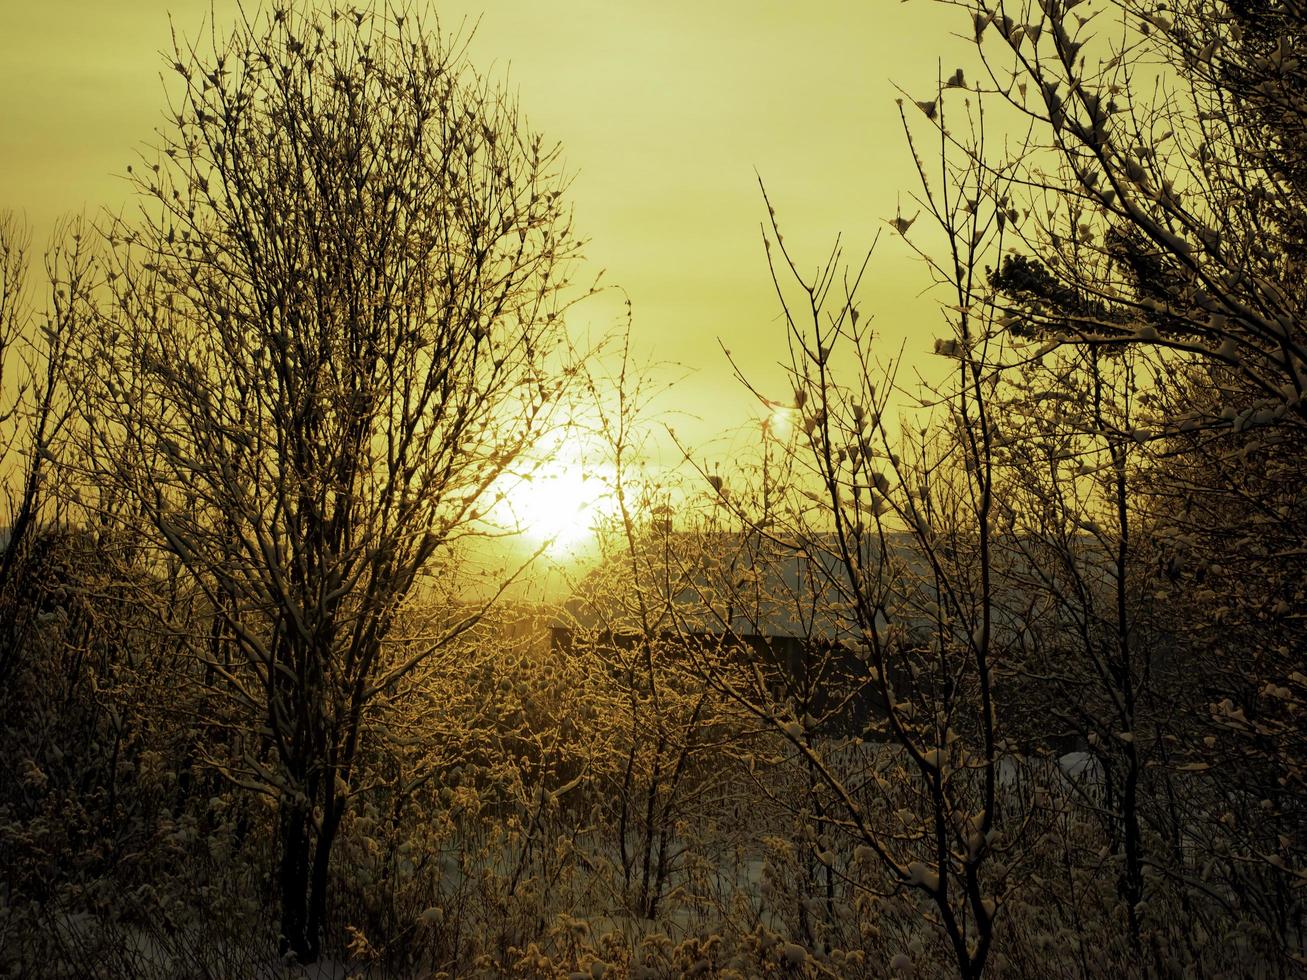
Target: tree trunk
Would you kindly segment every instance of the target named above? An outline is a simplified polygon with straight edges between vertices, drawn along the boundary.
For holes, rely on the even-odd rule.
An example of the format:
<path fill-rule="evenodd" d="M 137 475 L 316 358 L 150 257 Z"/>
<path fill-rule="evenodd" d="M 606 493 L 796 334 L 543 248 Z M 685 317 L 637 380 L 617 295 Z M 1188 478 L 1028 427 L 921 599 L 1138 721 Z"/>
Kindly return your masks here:
<path fill-rule="evenodd" d="M 330 853 L 345 809 L 343 799 L 333 800 L 327 813 L 314 852 L 311 876 L 306 934 L 309 941 L 311 953 L 315 960 L 320 950 L 321 938 L 325 930 L 326 920 Z"/>
<path fill-rule="evenodd" d="M 307 903 L 309 888 L 309 816 L 305 804 L 294 802 L 282 804 L 279 822 L 281 853 L 278 881 L 281 910 L 281 934 L 280 945 L 282 954 L 292 953 L 300 964 L 309 964 L 316 960 L 320 945 L 317 937 L 310 934 Z"/>

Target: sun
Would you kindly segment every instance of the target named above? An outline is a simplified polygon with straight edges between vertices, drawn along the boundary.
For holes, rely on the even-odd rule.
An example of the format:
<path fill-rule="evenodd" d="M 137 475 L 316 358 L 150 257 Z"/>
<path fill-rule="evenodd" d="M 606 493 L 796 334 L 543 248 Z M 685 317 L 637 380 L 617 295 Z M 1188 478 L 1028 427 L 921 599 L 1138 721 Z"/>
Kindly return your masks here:
<path fill-rule="evenodd" d="M 533 541 L 544 544 L 551 553 L 557 554 L 574 548 L 592 537 L 596 524 L 611 509 L 610 489 L 600 475 L 573 460 L 551 459 L 528 475 L 517 478 L 504 490 L 501 502 L 506 523 Z"/>

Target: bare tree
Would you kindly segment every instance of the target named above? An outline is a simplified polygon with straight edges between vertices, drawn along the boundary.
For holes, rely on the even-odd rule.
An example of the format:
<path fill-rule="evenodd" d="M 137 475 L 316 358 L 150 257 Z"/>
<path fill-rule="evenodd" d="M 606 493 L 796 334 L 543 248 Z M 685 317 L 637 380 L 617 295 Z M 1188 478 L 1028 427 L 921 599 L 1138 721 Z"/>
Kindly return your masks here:
<path fill-rule="evenodd" d="M 604 679 L 610 758 L 597 785 L 609 805 L 605 814 L 615 832 L 624 901 L 639 918 L 656 919 L 693 849 L 684 838 L 684 829 L 705 813 L 703 802 L 715 789 L 715 781 L 704 777 L 705 759 L 721 749 L 721 702 L 712 689 L 693 670 L 677 636 L 677 610 L 693 592 L 693 575 L 703 545 L 686 526 L 674 527 L 671 501 L 681 495 L 674 473 L 664 473 L 652 484 L 644 463 L 652 440 L 650 405 L 655 396 L 655 371 L 638 368 L 632 356 L 629 329 L 621 350 L 605 371 L 598 360 L 586 379 L 591 402 L 587 415 L 594 442 L 594 460 L 605 472 L 611 515 L 597 522 L 598 566 L 578 583 L 567 605 L 571 653 L 579 662 L 596 664 L 593 674 Z"/>
<path fill-rule="evenodd" d="M 8 675 L 23 644 L 15 591 L 30 534 L 44 516 L 49 516 L 51 474 L 71 410 L 63 386 L 64 360 L 79 324 L 86 314 L 96 272 L 89 242 L 83 241 L 83 226 L 77 219 L 58 226 L 43 259 L 47 300 L 41 307 L 32 302 L 29 265 L 30 234 L 14 214 L 0 212 L 0 466 L 4 471 L 8 526 L 0 557 L 0 679 Z"/>
<path fill-rule="evenodd" d="M 178 559 L 204 597 L 215 627 L 194 645 L 235 734 L 208 759 L 236 784 L 277 801 L 282 943 L 302 962 L 318 957 L 326 918 L 331 848 L 349 801 L 361 788 L 372 701 L 477 621 L 487 599 L 453 606 L 422 636 L 395 636 L 405 604 L 488 508 L 496 479 L 557 419 L 553 410 L 570 374 L 561 317 L 567 270 L 579 249 L 564 202 L 559 150 L 529 130 L 513 98 L 469 69 L 461 41 L 408 11 L 279 4 L 223 36 L 214 25 L 206 45 L 177 43 L 172 66 L 181 81 L 156 152 L 128 171 L 141 197 L 140 215 L 116 219 L 108 228 L 113 296 L 80 350 L 80 368 L 91 395 L 87 450 L 95 476 L 126 493 L 160 549 Z"/>
<path fill-rule="evenodd" d="M 832 865 L 836 838 L 848 840 L 857 862 L 840 872 L 841 880 L 874 899 L 902 893 L 918 897 L 960 977 L 981 976 L 990 955 L 1003 905 L 1019 888 L 1023 836 L 1032 811 L 1000 789 L 1001 762 L 1012 753 L 997 700 L 1000 663 L 1014 639 L 1000 609 L 993 550 L 997 527 L 994 463 L 1000 432 L 991 406 L 1004 349 L 994 307 L 984 302 L 979 258 L 1004 229 L 991 210 L 967 205 L 972 198 L 1000 199 L 1004 181 L 978 165 L 955 172 L 949 155 L 941 160 L 947 189 L 931 184 L 922 162 L 922 206 L 953 243 L 951 256 L 932 265 L 950 291 L 944 333 L 935 350 L 953 363 L 950 381 L 924 397 L 939 410 L 936 418 L 915 432 L 898 432 L 887 417 L 894 388 L 894 368 L 880 359 L 870 318 L 863 315 L 856 296 L 866 263 L 845 271 L 839 246 L 811 278 L 800 273 L 772 212 L 763 234 L 787 329 L 793 399 L 760 398 L 791 413 L 794 437 L 788 443 L 789 496 L 782 507 L 749 508 L 746 497 L 713 487 L 744 521 L 806 564 L 831 640 L 861 662 L 857 677 L 872 706 L 862 738 L 891 746 L 886 763 L 851 775 L 835 762 L 841 741 L 821 737 L 817 719 L 799 712 L 797 699 L 768 698 L 765 678 L 745 690 L 721 674 L 716 682 L 788 740 L 810 773 L 817 860 Z M 893 793 L 908 793 L 909 804 L 890 814 L 880 804 Z M 905 233 L 913 222 L 898 215 L 891 225 Z M 964 181 L 959 193 L 948 180 Z"/>
<path fill-rule="evenodd" d="M 1135 488 L 1144 449 L 1132 436 L 1138 388 L 1149 388 L 1149 368 L 1126 349 L 1089 347 L 1032 359 L 1008 374 L 1002 404 L 1015 432 L 1000 459 L 1005 532 L 1000 543 L 1005 587 L 1031 599 L 1023 624 L 1019 693 L 1012 708 L 1025 715 L 1028 735 L 1065 751 L 1086 752 L 1092 763 L 1076 761 L 1077 809 L 1097 819 L 1102 833 L 1062 842 L 1092 866 L 1115 867 L 1116 892 L 1124 915 L 1130 956 L 1137 961 L 1142 948 L 1145 866 L 1158 858 L 1146 837 L 1151 768 L 1164 753 L 1165 738 L 1174 738 L 1170 707 L 1181 676 L 1162 636 L 1150 628 L 1148 613 L 1157 576 L 1148 545 L 1143 497 Z M 1107 853 L 1096 856 L 1101 839 L 1107 840 Z"/>
<path fill-rule="evenodd" d="M 1307 337 L 1303 330 L 1304 206 L 1303 107 L 1307 81 L 1301 56 L 1307 13 L 1298 2 L 1247 4 L 1208 0 L 1167 5 L 1121 0 L 1099 10 L 1060 0 L 1050 3 L 962 3 L 981 59 L 980 81 L 962 93 L 1028 125 L 1031 136 L 1005 165 L 1024 188 L 1007 213 L 1018 255 L 1007 257 L 991 278 L 1011 329 L 1090 352 L 1126 347 L 1142 372 L 1130 425 L 1111 425 L 1100 434 L 1141 462 L 1142 476 L 1118 511 L 1135 510 L 1140 535 L 1114 531 L 1121 554 L 1141 548 L 1164 568 L 1161 580 L 1131 586 L 1132 601 L 1153 600 L 1152 621 L 1167 624 L 1171 661 L 1184 664 L 1191 684 L 1170 690 L 1183 730 L 1156 744 L 1157 763 L 1172 773 L 1153 802 L 1173 813 L 1174 859 L 1159 867 L 1154 854 L 1142 863 L 1216 909 L 1227 925 L 1247 914 L 1278 941 L 1281 956 L 1299 957 L 1303 924 L 1301 848 L 1289 827 L 1302 825 L 1303 745 L 1294 717 L 1307 703 L 1302 677 L 1301 500 Z M 1220 841 L 1214 867 L 1191 852 L 1197 839 Z M 1092 402 L 1093 379 L 1083 373 L 1077 395 Z M 980 162 L 959 140 L 952 147 Z"/>

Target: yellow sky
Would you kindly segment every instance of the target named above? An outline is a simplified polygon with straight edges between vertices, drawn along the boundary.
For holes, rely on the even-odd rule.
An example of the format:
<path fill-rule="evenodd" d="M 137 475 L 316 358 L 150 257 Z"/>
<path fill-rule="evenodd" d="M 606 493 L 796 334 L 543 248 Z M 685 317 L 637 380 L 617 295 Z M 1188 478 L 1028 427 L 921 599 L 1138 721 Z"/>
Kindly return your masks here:
<path fill-rule="evenodd" d="M 472 55 L 479 69 L 510 78 L 533 125 L 565 146 L 578 229 L 589 240 L 588 258 L 632 297 L 636 347 L 693 369 L 691 378 L 676 390 L 675 408 L 699 419 L 679 418 L 676 428 L 696 443 L 761 414 L 733 381 L 717 338 L 763 386 L 784 389 L 775 367 L 784 340 L 757 230 L 764 213 L 754 171 L 766 180 L 793 250 L 812 268 L 842 231 L 854 252 L 864 249 L 915 185 L 890 83 L 930 91 L 942 56 L 946 74 L 967 50 L 949 31 L 959 29 L 958 15 L 921 1 L 832 0 L 810 4 L 764 0 L 491 0 L 483 4 L 454 0 L 435 5 L 446 28 L 481 15 Z M 161 51 L 169 46 L 169 10 L 180 32 L 193 35 L 209 12 L 209 0 L 4 0 L 0 46 L 0 207 L 23 210 L 40 241 L 62 212 L 123 207 L 128 189 L 120 175 L 162 118 Z M 915 298 L 929 282 L 926 270 L 895 237 L 883 235 L 864 293 L 864 310 L 875 315 L 888 351 L 904 342 L 922 364 L 941 325 L 932 301 Z M 600 332 L 613 325 L 613 303 L 583 307 L 576 319 Z M 236 8 L 231 0 L 213 0 L 221 22 Z"/>

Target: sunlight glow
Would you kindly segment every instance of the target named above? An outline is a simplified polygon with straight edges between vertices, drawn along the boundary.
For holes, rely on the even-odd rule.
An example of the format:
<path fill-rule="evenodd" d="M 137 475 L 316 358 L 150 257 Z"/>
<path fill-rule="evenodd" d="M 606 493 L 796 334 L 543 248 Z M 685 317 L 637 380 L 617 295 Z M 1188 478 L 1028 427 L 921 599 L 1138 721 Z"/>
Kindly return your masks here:
<path fill-rule="evenodd" d="M 519 478 L 504 493 L 501 505 L 505 512 L 505 522 L 536 543 L 546 543 L 549 554 L 558 555 L 586 542 L 593 533 L 595 526 L 612 508 L 608 485 L 592 468 L 584 467 L 577 461 L 555 457 L 530 475 Z"/>

